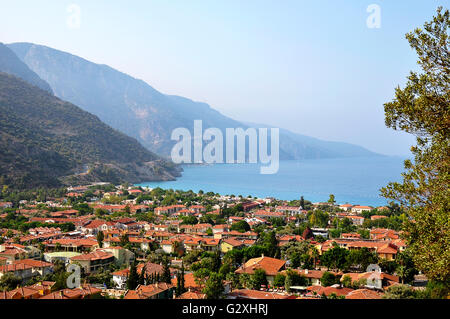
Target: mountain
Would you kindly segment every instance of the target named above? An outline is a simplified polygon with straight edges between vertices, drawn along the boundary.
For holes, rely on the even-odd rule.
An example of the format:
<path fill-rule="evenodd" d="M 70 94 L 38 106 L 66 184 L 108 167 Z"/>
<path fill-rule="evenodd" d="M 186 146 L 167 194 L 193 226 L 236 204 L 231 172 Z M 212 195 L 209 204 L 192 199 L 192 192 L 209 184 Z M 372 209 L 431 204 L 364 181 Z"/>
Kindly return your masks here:
<path fill-rule="evenodd" d="M 14 76 L 6 73 L 0 73 L 0 150 L 0 176 L 3 185 L 21 188 L 44 186 L 53 187 L 68 184 L 104 181 L 115 183 L 126 181 L 131 183 L 152 180 L 172 180 L 179 175 L 179 170 L 173 163 L 163 160 L 146 149 L 135 140 L 101 122 L 97 117 L 68 102 L 63 101 L 49 93 Z"/>
<path fill-rule="evenodd" d="M 27 43 L 15 43 L 7 45 L 25 64 L 49 84 L 57 97 L 80 106 L 85 110 L 96 115 L 104 122 L 130 136 L 135 138 L 151 151 L 164 156 L 168 156 L 175 142 L 170 139 L 172 130 L 179 127 L 186 127 L 193 133 L 193 121 L 202 119 L 204 128 L 215 127 L 220 129 L 241 127 L 246 129 L 247 125 L 227 117 L 212 108 L 207 104 L 193 101 L 184 97 L 162 94 L 143 81 L 134 78 L 104 65 L 96 64 L 71 54 L 43 46 Z M 361 156 L 373 156 L 378 155 L 359 146 L 336 142 L 327 142 L 281 130 L 280 135 L 280 159 L 304 159 Z"/>
<path fill-rule="evenodd" d="M 35 73 L 23 62 L 18 58 L 14 52 L 2 43 L 0 43 L 0 72 L 3 72 L 14 75 L 26 81 L 31 84 L 51 93 L 53 93 L 48 83 L 43 80 Z"/>
<path fill-rule="evenodd" d="M 356 157 L 360 157 L 383 156 L 381 155 L 370 151 L 360 146 L 343 142 L 326 141 L 311 137 L 295 133 L 285 129 L 280 129 L 280 143 L 284 149 L 290 149 L 290 155 L 295 159 L 302 159 L 302 154 L 306 153 L 310 155 L 310 158 L 335 158 Z M 250 127 L 260 128 L 261 127 L 269 128 L 270 126 L 266 125 L 246 122 L 245 124 Z"/>

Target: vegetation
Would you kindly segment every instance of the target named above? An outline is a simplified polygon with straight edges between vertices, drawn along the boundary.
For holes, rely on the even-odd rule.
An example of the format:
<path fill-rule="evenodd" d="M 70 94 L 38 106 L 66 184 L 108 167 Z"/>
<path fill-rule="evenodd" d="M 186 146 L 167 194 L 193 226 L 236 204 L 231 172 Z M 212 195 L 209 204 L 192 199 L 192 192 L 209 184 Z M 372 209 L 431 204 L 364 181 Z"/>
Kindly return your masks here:
<path fill-rule="evenodd" d="M 385 121 L 387 126 L 396 130 L 401 130 L 416 136 L 417 145 L 411 148 L 414 160 L 406 160 L 402 183 L 391 183 L 382 190 L 382 195 L 399 203 L 413 220 L 404 223 L 408 244 L 411 249 L 412 258 L 417 268 L 422 271 L 431 279 L 449 284 L 450 280 L 450 228 L 449 218 L 450 196 L 449 178 L 450 170 L 450 68 L 450 49 L 448 44 L 450 23 L 450 11 L 439 8 L 435 17 L 429 22 L 425 23 L 423 29 L 419 28 L 405 36 L 419 57 L 418 63 L 422 70 L 421 73 L 411 72 L 405 87 L 396 89 L 394 101 L 385 104 Z"/>
<path fill-rule="evenodd" d="M 0 146 L 3 150 L 0 154 L 0 170 L 1 184 L 14 188 L 25 189 L 39 186 L 54 187 L 61 186 L 63 176 L 71 181 L 108 180 L 117 184 L 126 179 L 138 180 L 141 175 L 153 178 L 164 175 L 173 177 L 169 171 L 176 172 L 174 168 L 144 148 L 135 140 L 107 126 L 94 116 L 69 103 L 63 102 L 52 95 L 11 75 L 0 73 Z M 156 174 L 153 168 L 160 167 L 161 175 Z M 153 161 L 153 167 L 145 164 Z"/>

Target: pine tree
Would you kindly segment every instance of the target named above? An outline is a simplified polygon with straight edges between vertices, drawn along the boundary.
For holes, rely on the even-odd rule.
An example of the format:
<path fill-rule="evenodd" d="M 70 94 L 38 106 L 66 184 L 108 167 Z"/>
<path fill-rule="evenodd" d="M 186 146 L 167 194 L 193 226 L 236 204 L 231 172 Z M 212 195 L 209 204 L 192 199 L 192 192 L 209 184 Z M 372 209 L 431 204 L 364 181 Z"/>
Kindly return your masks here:
<path fill-rule="evenodd" d="M 163 282 L 169 283 L 171 282 L 171 278 L 169 264 L 169 259 L 166 255 L 163 259 L 163 272 L 161 280 Z"/>
<path fill-rule="evenodd" d="M 386 126 L 415 135 L 418 144 L 410 149 L 414 157 L 414 161 L 408 160 L 404 162 L 406 171 L 403 175 L 403 183 L 391 183 L 382 190 L 382 195 L 399 203 L 414 221 L 405 223 L 405 235 L 416 267 L 427 275 L 429 279 L 450 282 L 450 227 L 449 218 L 450 196 L 449 178 L 450 173 L 450 49 L 448 44 L 450 25 L 450 12 L 440 7 L 432 21 L 425 23 L 423 28 L 419 28 L 406 35 L 411 47 L 416 50 L 422 72 L 411 72 L 405 88 L 396 88 L 394 101 L 384 104 Z"/>
<path fill-rule="evenodd" d="M 185 274 L 184 263 L 182 263 L 181 272 L 180 285 L 181 289 L 181 293 L 184 293 L 186 291 L 185 284 L 185 276 L 184 276 Z"/>

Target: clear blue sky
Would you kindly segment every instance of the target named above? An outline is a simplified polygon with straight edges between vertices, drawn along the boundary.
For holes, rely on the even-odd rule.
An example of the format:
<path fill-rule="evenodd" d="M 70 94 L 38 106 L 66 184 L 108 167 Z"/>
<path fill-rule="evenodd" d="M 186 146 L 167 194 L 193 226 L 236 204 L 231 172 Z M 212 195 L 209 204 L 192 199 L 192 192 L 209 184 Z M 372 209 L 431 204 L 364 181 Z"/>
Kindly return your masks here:
<path fill-rule="evenodd" d="M 324 139 L 355 143 L 384 154 L 401 155 L 408 154 L 413 138 L 409 135 L 392 131 L 384 126 L 383 104 L 392 98 L 395 86 L 404 84 L 409 71 L 416 68 L 416 58 L 404 37 L 405 33 L 429 20 L 439 5 L 449 8 L 449 1 L 425 0 L 398 0 L 382 1 L 346 0 L 312 1 L 216 0 L 124 1 L 102 0 L 44 1 L 0 0 L 0 42 L 34 42 L 72 53 L 97 63 L 105 64 L 143 80 L 164 93 L 175 94 L 206 102 L 223 113 L 238 120 L 263 123 Z M 367 6 L 374 3 L 381 7 L 381 28 L 371 29 L 366 26 Z M 67 6 L 76 3 L 81 9 L 80 28 L 75 29 L 67 27 Z"/>

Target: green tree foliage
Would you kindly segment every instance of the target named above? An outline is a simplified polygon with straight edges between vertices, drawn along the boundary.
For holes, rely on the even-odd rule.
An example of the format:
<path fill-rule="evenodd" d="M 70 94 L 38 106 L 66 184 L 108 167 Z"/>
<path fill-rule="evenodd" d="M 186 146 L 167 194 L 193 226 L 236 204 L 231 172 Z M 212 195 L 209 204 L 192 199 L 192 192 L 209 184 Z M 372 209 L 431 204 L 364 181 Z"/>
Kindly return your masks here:
<path fill-rule="evenodd" d="M 219 274 L 215 273 L 211 273 L 211 274 L 206 281 L 205 286 L 203 289 L 203 293 L 205 293 L 208 300 L 209 299 L 219 299 L 223 297 L 224 293 L 224 287 L 222 278 Z"/>
<path fill-rule="evenodd" d="M 251 276 L 251 285 L 252 289 L 254 289 L 259 290 L 263 284 L 264 285 L 267 286 L 267 281 L 266 272 L 262 269 L 256 269 L 252 275 Z"/>
<path fill-rule="evenodd" d="M 329 272 L 324 272 L 321 278 L 321 285 L 325 287 L 334 285 L 335 284 L 339 284 L 340 282 L 339 277 L 338 277 L 333 274 Z"/>
<path fill-rule="evenodd" d="M 349 266 L 357 269 L 364 272 L 370 264 L 376 264 L 378 263 L 378 259 L 377 255 L 373 252 L 370 252 L 368 248 L 364 247 L 360 249 L 351 250 L 348 254 L 347 257 L 347 265 Z"/>
<path fill-rule="evenodd" d="M 275 231 L 272 231 L 265 233 L 262 239 L 263 245 L 265 247 L 267 256 L 275 258 L 279 258 L 280 256 L 280 249 L 278 245 L 278 241 L 276 237 Z"/>
<path fill-rule="evenodd" d="M 333 247 L 333 248 L 328 250 L 324 253 L 323 254 L 321 258 L 321 262 L 322 264 L 330 269 L 339 270 L 345 270 L 348 266 L 348 258 L 349 252 L 347 249 L 338 247 L 338 246 Z"/>
<path fill-rule="evenodd" d="M 231 230 L 233 230 L 238 231 L 244 233 L 242 232 L 246 232 L 250 230 L 250 225 L 244 220 L 242 220 L 237 222 L 233 224 L 232 223 Z"/>
<path fill-rule="evenodd" d="M 417 145 L 411 148 L 415 161 L 406 160 L 402 183 L 391 183 L 381 190 L 383 196 L 399 203 L 415 221 L 405 224 L 408 244 L 411 249 L 414 264 L 431 279 L 450 282 L 450 224 L 449 219 L 450 189 L 449 185 L 450 163 L 450 57 L 450 49 L 448 45 L 450 23 L 449 10 L 438 9 L 436 15 L 430 22 L 425 23 L 423 29 L 419 28 L 405 36 L 419 57 L 418 63 L 422 70 L 421 73 L 411 72 L 405 88 L 396 88 L 394 101 L 384 104 L 386 126 L 416 135 Z"/>
<path fill-rule="evenodd" d="M 162 265 L 163 267 L 163 272 L 161 277 L 161 281 L 166 283 L 170 283 L 171 281 L 170 266 L 169 268 L 170 262 L 170 261 L 168 257 L 166 255 L 163 259 Z"/>
<path fill-rule="evenodd" d="M 104 235 L 103 231 L 99 231 L 97 234 L 96 238 L 100 248 L 102 248 L 103 247 Z"/>
<path fill-rule="evenodd" d="M 384 299 L 415 299 L 416 297 L 416 293 L 412 287 L 408 285 L 394 285 L 396 286 L 389 287 L 387 291 L 383 296 Z"/>
<path fill-rule="evenodd" d="M 138 171 L 137 166 L 152 161 L 163 172 L 174 171 L 173 164 L 161 159 L 146 149 L 134 139 L 106 125 L 95 116 L 67 102 L 62 101 L 47 92 L 35 87 L 16 77 L 5 73 L 0 73 L 0 145 L 0 176 L 3 176 L 3 184 L 18 189 L 27 189 L 41 186 L 50 187 L 59 187 L 63 182 L 89 181 L 89 179 L 100 179 L 118 183 L 125 178 L 141 176 L 145 170 Z M 148 166 L 149 173 L 144 175 L 149 177 L 158 175 Z M 80 175 L 86 171 L 85 164 L 90 164 L 86 174 Z"/>
<path fill-rule="evenodd" d="M 22 281 L 20 277 L 15 276 L 13 273 L 7 272 L 0 278 L 0 290 L 11 290 L 16 288 L 20 285 Z"/>
<path fill-rule="evenodd" d="M 279 273 L 275 276 L 273 284 L 276 287 L 284 287 L 285 285 L 286 276 L 280 273 Z"/>
<path fill-rule="evenodd" d="M 136 289 L 139 283 L 139 276 L 137 272 L 136 264 L 134 263 L 133 263 L 130 268 L 130 271 L 126 284 L 127 289 L 132 290 Z"/>

